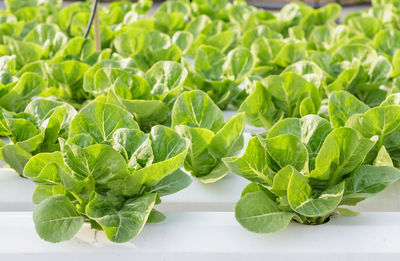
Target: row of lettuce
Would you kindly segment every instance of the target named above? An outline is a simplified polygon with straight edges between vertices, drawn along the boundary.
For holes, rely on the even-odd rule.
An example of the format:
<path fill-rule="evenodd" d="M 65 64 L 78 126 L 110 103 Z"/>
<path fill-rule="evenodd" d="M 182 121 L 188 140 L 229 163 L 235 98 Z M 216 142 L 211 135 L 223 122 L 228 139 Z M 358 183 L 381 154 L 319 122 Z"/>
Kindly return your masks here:
<path fill-rule="evenodd" d="M 86 221 L 94 228 L 102 230 L 112 242 L 126 242 L 135 237 L 147 222 L 160 222 L 166 217 L 153 207 L 162 202 L 160 198 L 190 186 L 191 178 L 183 172 L 182 167 L 201 182 L 208 183 L 221 179 L 231 171 L 251 181 L 236 206 L 236 217 L 240 224 L 250 231 L 268 233 L 284 229 L 292 219 L 305 225 L 326 223 L 335 211 L 345 216 L 357 214 L 342 206 L 351 206 L 383 190 L 400 178 L 400 3 L 390 1 L 375 1 L 373 7 L 347 16 L 341 25 L 336 23 L 342 9 L 334 3 L 315 10 L 302 3 L 290 3 L 275 14 L 246 5 L 245 1 L 173 0 L 164 2 L 150 15 L 151 1 L 115 2 L 99 9 L 102 51 L 97 50 L 90 34 L 88 39 L 82 38 L 90 15 L 90 2 L 78 3 L 62 8 L 59 0 L 6 0 L 7 10 L 0 13 L 0 107 L 0 136 L 8 137 L 11 143 L 1 142 L 0 157 L 21 176 L 38 183 L 33 195 L 33 202 L 37 205 L 33 217 L 39 236 L 52 243 L 71 239 Z M 255 136 L 245 145 L 243 135 L 246 123 L 265 128 L 266 132 Z M 226 122 L 222 110 L 237 109 L 237 114 Z M 244 155 L 236 157 L 245 146 Z"/>

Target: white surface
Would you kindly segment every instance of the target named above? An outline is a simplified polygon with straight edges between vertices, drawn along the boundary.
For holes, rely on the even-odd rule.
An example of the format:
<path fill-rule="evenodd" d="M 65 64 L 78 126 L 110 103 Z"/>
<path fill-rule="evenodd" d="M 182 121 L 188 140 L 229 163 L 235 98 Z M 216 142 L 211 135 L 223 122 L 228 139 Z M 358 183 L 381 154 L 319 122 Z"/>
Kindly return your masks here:
<path fill-rule="evenodd" d="M 157 260 L 169 261 L 192 260 L 222 261 L 227 260 L 294 260 L 298 261 L 307 260 L 360 260 L 364 261 L 375 260 L 400 260 L 399 240 L 400 230 L 400 213 L 365 213 L 355 217 L 344 217 L 334 218 L 326 224 L 317 226 L 310 226 L 291 223 L 286 230 L 272 234 L 254 234 L 243 229 L 236 221 L 232 213 L 209 212 L 197 213 L 190 213 L 181 212 L 169 214 L 165 222 L 158 224 L 147 224 L 141 234 L 130 243 L 118 245 L 107 242 L 102 232 L 94 233 L 86 229 L 80 232 L 79 236 L 67 242 L 52 244 L 39 239 L 36 233 L 32 222 L 31 213 L 0 213 L 0 260 L 58 260 L 144 260 L 148 261 Z"/>
<path fill-rule="evenodd" d="M 27 211 L 32 210 L 34 206 L 32 202 L 32 194 L 35 187 L 35 183 L 27 179 L 21 178 L 15 171 L 11 169 L 1 168 L 0 171 L 0 211 Z"/>
<path fill-rule="evenodd" d="M 382 212 L 400 212 L 400 182 L 397 182 L 380 193 L 376 195 L 361 202 L 354 207 L 351 208 L 354 210 L 359 211 Z"/>

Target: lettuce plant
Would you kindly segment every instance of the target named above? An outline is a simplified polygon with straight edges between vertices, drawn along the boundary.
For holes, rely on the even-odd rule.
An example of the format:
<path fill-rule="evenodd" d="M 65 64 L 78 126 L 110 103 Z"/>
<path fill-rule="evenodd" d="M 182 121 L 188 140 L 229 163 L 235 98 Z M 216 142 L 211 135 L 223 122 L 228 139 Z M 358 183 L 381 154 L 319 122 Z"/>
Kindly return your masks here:
<path fill-rule="evenodd" d="M 334 91 L 345 90 L 355 95 L 363 101 L 372 106 L 378 105 L 386 96 L 386 92 L 378 87 L 387 84 L 393 69 L 390 61 L 384 57 L 378 55 L 374 49 L 366 45 L 358 44 L 348 44 L 337 49 L 331 56 L 325 53 L 314 53 L 312 58 L 315 63 L 318 64 L 325 73 L 327 78 L 327 84 L 326 89 L 328 93 Z"/>
<path fill-rule="evenodd" d="M 50 152 L 59 150 L 58 138 L 61 137 L 67 138 L 69 125 L 72 119 L 76 115 L 76 111 L 71 105 L 50 99 L 40 98 L 31 101 L 26 107 L 24 113 L 3 112 L 0 122 L 2 135 L 9 137 L 11 144 L 1 144 L 1 156 L 4 161 L 17 171 L 18 174 L 22 175 L 24 166 L 31 157 L 36 154 L 42 152 Z"/>
<path fill-rule="evenodd" d="M 47 23 L 37 24 L 37 26 L 25 36 L 24 41 L 32 42 L 41 46 L 43 50 L 42 56 L 47 58 L 52 57 L 64 46 L 68 43 L 68 37 L 60 29 L 56 24 Z"/>
<path fill-rule="evenodd" d="M 264 37 L 261 37 L 252 44 L 251 49 L 257 58 L 257 65 L 254 73 L 260 77 L 266 77 L 270 75 L 279 74 L 283 71 L 284 68 L 306 58 L 307 56 L 306 47 L 306 43 L 302 41 L 295 40 L 273 39 L 268 39 Z"/>
<path fill-rule="evenodd" d="M 365 137 L 370 138 L 374 136 L 378 138 L 378 140 L 367 156 L 366 162 L 372 163 L 380 153 L 384 153 L 388 154 L 396 167 L 399 167 L 399 155 L 397 138 L 400 133 L 400 119 L 398 114 L 400 109 L 398 95 L 396 94 L 389 95 L 379 106 L 371 108 L 346 91 L 338 91 L 331 94 L 329 101 L 329 117 L 334 127 L 349 127 L 355 129 Z"/>
<path fill-rule="evenodd" d="M 180 60 L 182 51 L 178 46 L 172 43 L 170 36 L 158 31 L 152 31 L 136 27 L 128 27 L 121 31 L 114 39 L 112 45 L 118 53 L 125 57 L 129 56 L 133 58 L 141 70 L 146 71 L 155 63 L 159 61 L 174 61 L 176 62 Z"/>
<path fill-rule="evenodd" d="M 308 38 L 308 42 L 307 47 L 312 50 L 321 51 L 330 53 L 332 52 L 342 45 L 347 42 L 351 39 L 351 30 L 347 26 L 343 25 L 334 26 L 330 25 L 326 25 L 324 26 L 319 26 L 314 28 L 311 32 Z"/>
<path fill-rule="evenodd" d="M 231 50 L 227 56 L 217 48 L 205 45 L 201 45 L 196 54 L 194 62 L 194 69 L 191 65 L 187 64 L 190 82 L 193 87 L 202 90 L 207 93 L 220 108 L 225 109 L 234 99 L 238 97 L 241 91 L 239 86 L 249 74 L 252 70 L 254 66 L 254 59 L 252 54 L 248 49 L 241 47 Z"/>
<path fill-rule="evenodd" d="M 301 76 L 295 73 L 287 72 L 280 75 L 273 75 L 266 78 L 260 82 L 256 82 L 256 88 L 243 102 L 239 109 L 240 112 L 245 112 L 247 122 L 253 125 L 269 129 L 275 122 L 282 118 L 291 117 L 299 117 L 304 115 L 317 113 L 321 104 L 321 99 L 320 92 L 315 85 L 309 82 Z"/>
<path fill-rule="evenodd" d="M 347 120 L 345 126 L 353 128 L 359 131 L 363 136 L 368 138 L 374 136 L 378 136 L 378 141 L 368 156 L 367 160 L 371 162 L 376 158 L 377 154 L 383 150 L 389 154 L 397 167 L 398 167 L 400 162 L 399 153 L 398 138 L 400 134 L 400 107 L 398 103 L 393 104 L 390 95 L 388 101 L 384 101 L 380 106 L 368 109 L 363 113 L 354 114 Z"/>
<path fill-rule="evenodd" d="M 18 82 L 16 82 L 7 86 L 8 92 L 4 93 L 0 99 L 0 106 L 4 109 L 10 111 L 17 112 L 22 112 L 34 96 L 39 94 L 46 88 L 46 84 L 39 75 L 29 72 L 25 72 L 21 77 Z"/>
<path fill-rule="evenodd" d="M 243 190 L 241 199 L 237 202 L 235 210 L 236 219 L 245 228 L 253 232 L 264 233 L 276 232 L 285 228 L 291 220 L 304 224 L 321 224 L 328 221 L 335 211 L 345 215 L 353 214 L 348 210 L 339 207 L 343 205 L 354 205 L 360 201 L 381 191 L 394 182 L 400 179 L 400 171 L 390 165 L 390 159 L 385 155 L 386 159 L 376 161 L 373 165 L 365 163 L 365 159 L 378 140 L 376 136 L 365 138 L 357 130 L 347 127 L 333 128 L 329 121 L 314 115 L 308 115 L 301 118 L 287 118 L 274 125 L 268 133 L 266 138 L 254 137 L 250 140 L 243 156 L 224 158 L 224 163 L 235 173 L 253 182 Z"/>
<path fill-rule="evenodd" d="M 400 58 L 400 45 L 399 47 L 400 33 L 399 28 L 395 29 L 394 27 L 389 29 L 382 30 L 375 35 L 372 45 L 379 53 L 383 55 L 391 61 L 393 68 L 392 77 L 398 77 L 400 74 L 400 68 L 399 64 Z"/>
<path fill-rule="evenodd" d="M 103 126 L 108 129 L 95 129 L 89 135 L 96 141 L 101 142 L 91 145 L 82 143 L 80 146 L 70 142 L 78 140 L 73 138 L 79 136 L 81 132 L 90 131 L 85 126 L 92 126 L 90 122 L 76 133 L 76 124 L 82 125 L 78 114 L 71 125 L 70 133 L 77 134 L 69 141 L 60 138 L 61 147 L 60 151 L 49 153 L 40 153 L 31 158 L 24 169 L 24 176 L 31 179 L 39 184 L 34 191 L 33 200 L 37 205 L 33 214 L 36 229 L 40 237 L 47 241 L 58 242 L 71 239 L 79 230 L 84 222 L 89 222 L 92 228 L 103 230 L 109 240 L 115 242 L 127 242 L 136 236 L 147 222 L 160 222 L 166 217 L 152 207 L 161 202 L 160 197 L 179 191 L 189 185 L 191 180 L 188 176 L 179 170 L 186 156 L 188 145 L 187 141 L 169 128 L 161 126 L 152 127 L 150 134 L 146 134 L 135 128 L 119 128 L 120 124 L 113 124 L 112 118 L 100 118 L 107 121 Z M 97 116 L 106 115 L 99 110 L 91 111 L 94 122 L 98 120 Z M 97 141 L 97 134 L 105 135 Z M 102 141 L 108 141 L 111 145 L 106 145 Z M 83 112 L 88 114 L 88 109 Z"/>
<path fill-rule="evenodd" d="M 245 119 L 244 114 L 240 113 L 236 115 L 225 123 L 222 112 L 214 102 L 203 92 L 198 90 L 183 93 L 177 98 L 172 111 L 172 127 L 176 129 L 178 133 L 192 141 L 184 164 L 185 169 L 202 182 L 207 183 L 214 182 L 224 177 L 229 171 L 221 160 L 224 157 L 236 155 L 242 149 L 243 143 L 243 138 L 242 134 L 245 126 Z"/>
<path fill-rule="evenodd" d="M 10 55 L 15 54 L 16 54 L 16 64 L 18 69 L 22 68 L 25 65 L 38 60 L 42 57 L 43 53 L 42 47 L 39 45 L 31 42 L 27 42 L 19 40 L 14 39 L 9 37 L 5 37 L 4 42 L 9 46 L 9 50 L 8 51 Z"/>
<path fill-rule="evenodd" d="M 400 37 L 400 32 L 398 29 L 390 28 L 391 29 L 382 30 L 374 36 L 373 43 L 372 43 L 374 48 L 379 52 L 385 55 L 386 55 L 386 57 L 390 59 L 400 47 L 399 43 Z"/>
<path fill-rule="evenodd" d="M 185 51 L 186 56 L 190 58 L 194 58 L 200 46 L 203 45 L 211 46 L 216 48 L 223 53 L 226 54 L 231 50 L 237 46 L 239 42 L 239 30 L 238 25 L 227 21 L 218 20 L 211 20 L 208 16 L 204 15 L 200 15 L 192 18 L 185 28 L 184 32 L 190 33 L 194 38 L 189 42 L 186 50 Z"/>
<path fill-rule="evenodd" d="M 119 106 L 125 109 L 135 116 L 136 120 L 142 129 L 147 130 L 156 124 L 165 123 L 168 119 L 168 115 L 178 94 L 182 91 L 184 82 L 187 76 L 187 71 L 181 64 L 170 61 L 161 61 L 155 64 L 143 75 L 135 74 L 131 74 L 138 71 L 133 67 L 124 67 L 131 66 L 130 59 L 125 59 L 119 62 L 112 60 L 104 60 L 88 70 L 84 77 L 83 89 L 95 96 L 106 96 L 106 101 Z"/>

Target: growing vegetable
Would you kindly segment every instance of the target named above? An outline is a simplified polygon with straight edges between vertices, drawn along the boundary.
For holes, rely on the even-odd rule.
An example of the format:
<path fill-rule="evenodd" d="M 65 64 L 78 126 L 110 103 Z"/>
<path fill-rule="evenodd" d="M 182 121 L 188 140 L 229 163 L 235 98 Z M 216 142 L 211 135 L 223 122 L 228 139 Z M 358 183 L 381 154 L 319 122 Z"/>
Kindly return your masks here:
<path fill-rule="evenodd" d="M 267 134 L 267 138 L 253 137 L 250 141 L 243 156 L 224 158 L 224 163 L 235 173 L 253 182 L 243 190 L 241 198 L 236 205 L 235 212 L 236 218 L 243 227 L 253 232 L 264 233 L 276 232 L 285 228 L 291 220 L 304 224 L 321 224 L 328 221 L 330 217 L 335 211 L 345 215 L 349 212 L 344 210 L 339 206 L 346 205 L 353 205 L 381 191 L 388 186 L 400 179 L 400 171 L 392 166 L 390 158 L 387 153 L 379 156 L 374 163 L 369 164 L 365 160 L 368 154 L 377 143 L 378 137 L 365 138 L 357 130 L 347 127 L 333 128 L 328 121 L 315 115 L 310 115 L 300 118 L 287 118 L 274 125 Z"/>
<path fill-rule="evenodd" d="M 52 99 L 41 98 L 32 101 L 26 106 L 24 112 L 18 113 L 4 111 L 0 120 L 2 134 L 11 140 L 12 144 L 2 144 L 1 149 L 1 154 L 4 161 L 17 171 L 18 174 L 22 175 L 24 166 L 31 157 L 31 156 L 41 152 L 51 152 L 59 150 L 58 138 L 61 137 L 67 138 L 69 125 L 72 119 L 76 114 L 76 110 L 70 105 L 66 103 L 56 101 Z"/>
<path fill-rule="evenodd" d="M 270 128 L 274 123 L 280 119 L 288 117 L 298 117 L 309 114 L 314 114 L 318 112 L 321 104 L 321 98 L 318 90 L 316 86 L 297 74 L 290 72 L 279 75 L 270 76 L 256 83 L 256 89 L 243 102 L 239 110 L 245 112 L 247 121 L 253 125 L 261 127 Z"/>
<path fill-rule="evenodd" d="M 214 182 L 224 177 L 229 171 L 221 160 L 224 157 L 236 155 L 242 149 L 243 143 L 243 133 L 245 125 L 245 121 L 244 114 L 237 114 L 225 123 L 223 113 L 213 101 L 203 91 L 190 91 L 182 94 L 177 98 L 172 111 L 172 127 L 176 129 L 178 133 L 184 137 L 188 138 L 191 142 L 185 162 L 185 169 L 202 182 L 207 183 Z"/>
<path fill-rule="evenodd" d="M 31 158 L 24 169 L 24 176 L 31 179 L 39 184 L 34 191 L 33 200 L 38 206 L 34 209 L 33 217 L 37 231 L 40 237 L 51 242 L 58 242 L 70 239 L 76 234 L 84 222 L 90 222 L 92 228 L 103 230 L 109 240 L 115 242 L 127 242 L 136 236 L 147 222 L 160 222 L 166 217 L 152 207 L 161 202 L 160 197 L 179 191 L 189 185 L 191 181 L 189 177 L 179 170 L 187 153 L 187 144 L 186 140 L 170 129 L 162 126 L 155 126 L 148 135 L 135 128 L 118 128 L 111 133 L 107 140 L 112 145 L 100 144 L 91 145 L 80 142 L 80 146 L 60 138 L 61 148 L 59 152 L 45 153 L 38 154 Z M 75 142 L 84 140 L 79 133 L 69 139 Z M 88 134 L 95 140 L 95 132 Z M 75 129 L 73 121 L 70 129 Z M 108 133 L 109 129 L 101 132 Z"/>
<path fill-rule="evenodd" d="M 254 59 L 252 54 L 247 48 L 237 48 L 229 52 L 227 56 L 217 48 L 205 45 L 201 45 L 196 54 L 194 62 L 194 69 L 191 65 L 186 64 L 189 72 L 190 82 L 195 88 L 207 92 L 209 95 L 221 109 L 225 109 L 234 99 L 238 97 L 241 91 L 239 86 L 249 74 L 252 70 L 254 65 Z"/>

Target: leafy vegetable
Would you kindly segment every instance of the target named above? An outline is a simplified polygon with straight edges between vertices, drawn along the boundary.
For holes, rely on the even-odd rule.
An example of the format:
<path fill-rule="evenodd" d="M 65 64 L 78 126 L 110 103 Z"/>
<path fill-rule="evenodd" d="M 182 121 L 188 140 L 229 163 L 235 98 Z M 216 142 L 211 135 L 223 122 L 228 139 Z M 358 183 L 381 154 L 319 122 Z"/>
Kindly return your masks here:
<path fill-rule="evenodd" d="M 202 91 L 190 91 L 182 94 L 177 98 L 172 111 L 172 127 L 176 129 L 182 136 L 191 140 L 191 145 L 185 163 L 185 169 L 201 181 L 207 183 L 216 181 L 224 177 L 229 171 L 224 165 L 221 160 L 223 157 L 235 155 L 240 151 L 243 145 L 243 138 L 242 134 L 244 130 L 245 120 L 243 114 L 238 114 L 226 122 L 224 122 L 223 114 L 216 104 Z"/>
<path fill-rule="evenodd" d="M 318 90 L 314 85 L 295 73 L 288 72 L 277 76 L 270 76 L 257 83 L 255 91 L 246 98 L 239 109 L 239 111 L 245 112 L 247 121 L 253 125 L 268 128 L 270 128 L 275 122 L 284 117 L 299 117 L 304 115 L 317 113 L 321 104 L 321 99 Z"/>
<path fill-rule="evenodd" d="M 171 129 L 161 126 L 154 126 L 149 134 L 145 134 L 136 129 L 120 128 L 116 130 L 111 138 L 113 146 L 102 144 L 94 144 L 86 147 L 82 147 L 61 139 L 61 152 L 41 153 L 31 158 L 24 169 L 24 175 L 41 185 L 40 189 L 35 190 L 34 198 L 41 199 L 34 212 L 34 219 L 37 231 L 41 238 L 51 242 L 58 242 L 70 239 L 79 229 L 85 221 L 89 221 L 94 228 L 103 230 L 110 241 L 117 242 L 125 242 L 130 240 L 139 233 L 148 219 L 154 205 L 159 203 L 158 197 L 170 194 L 184 188 L 190 184 L 190 178 L 178 170 L 184 160 L 187 153 L 187 142 Z M 57 191 L 53 190 L 55 186 L 63 189 Z M 131 134 L 136 133 L 136 138 Z M 53 224 L 48 227 L 47 223 Z"/>
<path fill-rule="evenodd" d="M 364 137 L 354 129 L 345 127 L 332 128 L 329 122 L 317 116 L 310 115 L 300 118 L 288 118 L 277 123 L 269 131 L 266 139 L 259 137 L 252 137 L 242 157 L 230 157 L 222 159 L 227 167 L 237 174 L 253 182 L 244 190 L 235 210 L 237 220 L 243 227 L 253 232 L 264 233 L 276 232 L 285 228 L 292 219 L 305 224 L 321 224 L 327 221 L 332 213 L 341 205 L 353 205 L 362 200 L 379 192 L 392 183 L 400 179 L 400 173 L 398 169 L 389 166 L 369 165 L 365 160 L 368 154 L 376 143 L 376 137 L 369 139 Z"/>
<path fill-rule="evenodd" d="M 4 161 L 12 167 L 22 176 L 24 166 L 32 155 L 42 152 L 50 152 L 59 150 L 58 138 L 67 136 L 69 125 L 72 119 L 76 114 L 75 110 L 71 105 L 49 99 L 40 98 L 32 101 L 26 106 L 24 113 L 17 114 L 11 113 L 3 113 L 4 127 L 5 134 L 10 139 L 12 143 L 2 147 L 1 149 Z"/>

